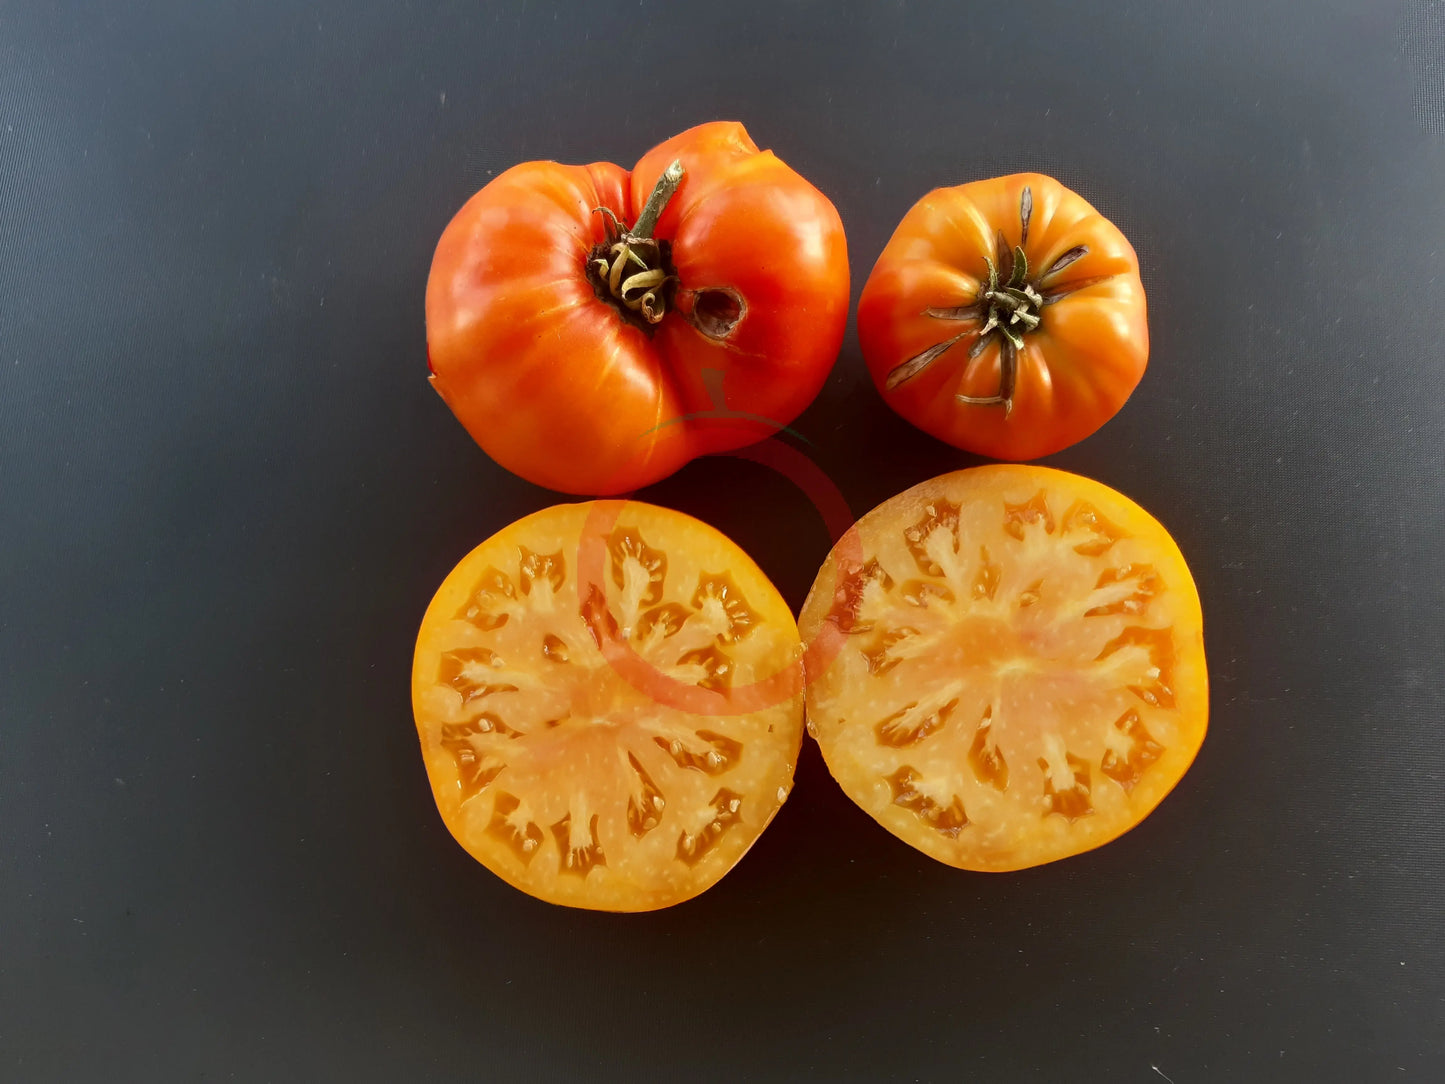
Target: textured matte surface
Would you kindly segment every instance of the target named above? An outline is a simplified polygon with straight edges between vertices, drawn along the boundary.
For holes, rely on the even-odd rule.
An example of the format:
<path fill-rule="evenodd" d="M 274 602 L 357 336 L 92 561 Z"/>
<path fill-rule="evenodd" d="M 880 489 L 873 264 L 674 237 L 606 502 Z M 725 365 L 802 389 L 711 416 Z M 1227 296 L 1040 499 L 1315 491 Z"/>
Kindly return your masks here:
<path fill-rule="evenodd" d="M 1445 4 L 1431 2 L 1012 3 L 439 4 L 0 3 L 0 1079 L 21 1081 L 233 1079 L 629 1079 L 1380 1081 L 1445 1079 L 1445 689 L 1445 375 L 1441 355 L 1445 242 Z M 1049 461 L 1120 487 L 1169 525 L 1193 564 L 1204 600 L 1214 691 L 1212 732 L 1193 771 L 1148 822 L 1103 851 L 1015 876 L 966 875 L 894 842 L 841 795 L 809 747 L 794 797 L 739 869 L 695 903 L 646 917 L 554 910 L 506 888 L 451 842 L 432 807 L 410 719 L 407 679 L 414 628 L 435 586 L 460 555 L 505 522 L 554 500 L 489 463 L 425 385 L 421 303 L 432 244 L 452 211 L 493 173 L 525 157 L 630 162 L 659 138 L 711 117 L 736 117 L 835 200 L 849 232 L 856 292 L 897 218 L 929 186 L 1026 168 L 1054 173 L 1111 215 L 1138 247 L 1151 304 L 1152 366 L 1134 399 L 1100 434 Z M 796 425 L 857 514 L 916 481 L 972 461 L 894 419 L 870 388 L 851 332 L 827 389 Z M 829 543 L 820 518 L 784 477 L 750 462 L 721 459 L 695 464 L 644 495 L 707 518 L 752 551 L 796 607 Z"/>

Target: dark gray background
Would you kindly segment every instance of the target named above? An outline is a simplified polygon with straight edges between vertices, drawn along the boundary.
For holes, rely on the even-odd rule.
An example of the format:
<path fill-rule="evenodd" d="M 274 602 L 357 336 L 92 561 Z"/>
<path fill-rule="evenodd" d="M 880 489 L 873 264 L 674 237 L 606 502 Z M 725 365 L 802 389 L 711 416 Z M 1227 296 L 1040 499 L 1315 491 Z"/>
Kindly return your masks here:
<path fill-rule="evenodd" d="M 1381 1081 L 1445 1079 L 1445 692 L 1441 270 L 1445 244 L 1445 3 L 1313 2 L 575 4 L 0 3 L 0 1079 L 19 1081 L 433 1079 L 610 1080 Z M 453 210 L 496 172 L 527 157 L 631 162 L 658 139 L 715 117 L 736 118 L 835 200 L 848 230 L 855 295 L 896 220 L 928 187 L 1028 168 L 1053 173 L 1113 217 L 1139 249 L 1151 308 L 1152 364 L 1134 399 L 1099 434 L 1049 461 L 1109 482 L 1146 505 L 1177 535 L 1202 588 L 1213 685 L 1212 730 L 1194 769 L 1146 824 L 1100 852 L 1016 875 L 966 875 L 911 852 L 850 806 L 808 746 L 794 798 L 738 870 L 697 901 L 656 915 L 620 917 L 553 909 L 505 887 L 453 844 L 432 807 L 409 713 L 408 673 L 415 626 L 438 581 L 472 544 L 553 498 L 490 463 L 425 384 L 422 296 L 432 245 Z M 871 389 L 851 330 L 827 389 L 796 425 L 857 514 L 919 480 L 974 461 L 897 421 Z M 707 518 L 753 552 L 796 608 L 829 544 L 823 523 L 787 480 L 749 462 L 700 461 L 642 495 Z"/>

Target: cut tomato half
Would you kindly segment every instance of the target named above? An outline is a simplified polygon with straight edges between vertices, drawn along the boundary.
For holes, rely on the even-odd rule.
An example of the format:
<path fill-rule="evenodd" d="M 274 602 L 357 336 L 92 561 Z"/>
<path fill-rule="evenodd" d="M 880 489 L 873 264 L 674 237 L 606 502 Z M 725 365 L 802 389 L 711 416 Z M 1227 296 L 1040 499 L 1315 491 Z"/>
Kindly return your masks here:
<path fill-rule="evenodd" d="M 865 515 L 824 563 L 799 620 L 808 649 L 807 718 L 832 774 L 851 798 L 893 834 L 936 859 L 961 868 L 986 871 L 1014 870 L 1060 859 L 1107 843 L 1140 822 L 1179 781 L 1200 748 L 1208 721 L 1207 677 L 1198 594 L 1184 559 L 1166 529 L 1132 501 L 1101 483 L 1041 466 L 994 465 L 943 475 L 899 494 Z"/>
<path fill-rule="evenodd" d="M 681 513 L 637 502 L 603 501 L 548 508 L 509 525 L 466 556 L 442 584 L 423 618 L 414 660 L 412 691 L 416 723 L 434 796 L 446 826 L 469 853 L 513 886 L 551 903 L 614 911 L 645 911 L 681 902 L 710 887 L 736 864 L 777 812 L 791 788 L 803 725 L 801 645 L 791 611 L 768 579 L 742 550 L 714 528 Z"/>

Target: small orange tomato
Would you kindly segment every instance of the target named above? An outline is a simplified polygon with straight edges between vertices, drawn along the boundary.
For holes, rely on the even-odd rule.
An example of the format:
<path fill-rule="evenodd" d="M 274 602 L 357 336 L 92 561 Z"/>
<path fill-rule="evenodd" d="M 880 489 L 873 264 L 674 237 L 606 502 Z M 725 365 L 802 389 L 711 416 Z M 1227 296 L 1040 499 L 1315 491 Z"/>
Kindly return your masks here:
<path fill-rule="evenodd" d="M 791 789 L 803 728 L 801 645 L 791 611 L 768 579 L 738 546 L 710 526 L 679 512 L 638 502 L 600 501 L 547 508 L 509 525 L 464 557 L 438 589 L 418 633 L 412 679 L 415 720 L 435 800 L 446 826 L 467 851 L 509 884 L 551 903 L 611 911 L 646 911 L 681 902 L 709 888 L 739 861 L 776 814 Z"/>
<path fill-rule="evenodd" d="M 735 448 L 770 436 L 800 413 L 815 396 L 837 356 L 847 318 L 849 275 L 843 226 L 831 201 L 769 151 L 759 151 L 740 123 L 714 122 L 693 128 L 649 151 L 630 172 L 608 162 L 575 167 L 546 161 L 524 163 L 504 172 L 469 200 L 445 229 L 434 255 L 425 299 L 431 383 L 476 441 L 502 466 L 539 485 L 574 494 L 618 494 L 661 479 L 698 455 Z"/>
<path fill-rule="evenodd" d="M 933 190 L 908 211 L 878 260 L 863 291 L 857 315 L 861 346 L 875 383 L 891 407 L 921 429 L 959 448 L 1001 459 L 1028 460 L 1056 452 L 1090 435 L 1119 410 L 1143 375 L 1149 356 L 1145 301 L 1136 254 L 1122 233 L 1079 195 L 1041 174 L 1021 174 Z"/>
<path fill-rule="evenodd" d="M 890 832 L 939 861 L 969 870 L 1007 871 L 1045 863 L 1098 847 L 1137 825 L 1169 793 L 1191 764 L 1205 736 L 1209 708 L 1200 601 L 1186 562 L 1168 532 L 1136 503 L 1099 482 L 1040 466 L 995 464 L 940 476 L 893 497 L 865 515 L 827 558 L 798 621 L 807 647 L 807 723 L 834 777 L 853 800 Z"/>

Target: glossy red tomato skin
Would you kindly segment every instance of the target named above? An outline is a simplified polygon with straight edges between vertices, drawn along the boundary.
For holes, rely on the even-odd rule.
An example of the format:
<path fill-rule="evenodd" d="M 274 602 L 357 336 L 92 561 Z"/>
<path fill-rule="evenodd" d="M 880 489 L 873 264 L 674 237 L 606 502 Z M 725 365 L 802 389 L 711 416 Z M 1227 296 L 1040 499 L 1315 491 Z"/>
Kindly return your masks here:
<path fill-rule="evenodd" d="M 841 221 L 827 197 L 770 153 L 758 150 L 739 123 L 715 122 L 686 131 L 647 153 L 631 173 L 606 162 L 582 167 L 531 161 L 504 172 L 468 201 L 445 229 L 433 259 L 425 306 L 432 383 L 476 441 L 502 466 L 540 485 L 572 494 L 624 493 L 665 477 L 698 455 L 751 444 L 790 422 L 815 397 L 839 351 L 846 321 L 849 291 L 846 245 Z M 634 223 L 657 178 L 673 159 L 682 162 L 685 174 L 653 233 L 668 245 L 678 281 L 672 306 L 659 324 L 645 329 L 600 294 L 586 274 L 589 254 L 607 240 L 605 207 L 627 226 Z M 721 302 L 729 320 L 708 319 Z"/>

